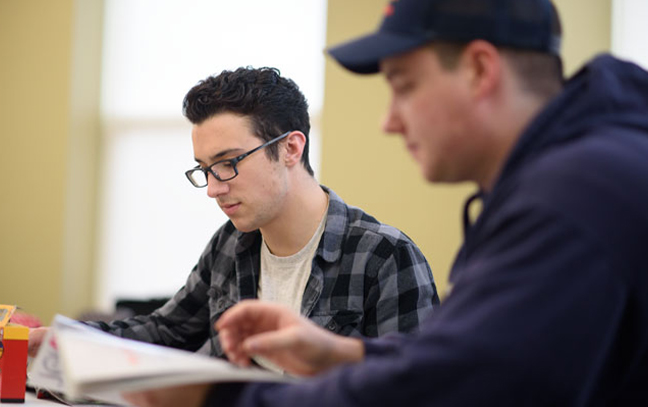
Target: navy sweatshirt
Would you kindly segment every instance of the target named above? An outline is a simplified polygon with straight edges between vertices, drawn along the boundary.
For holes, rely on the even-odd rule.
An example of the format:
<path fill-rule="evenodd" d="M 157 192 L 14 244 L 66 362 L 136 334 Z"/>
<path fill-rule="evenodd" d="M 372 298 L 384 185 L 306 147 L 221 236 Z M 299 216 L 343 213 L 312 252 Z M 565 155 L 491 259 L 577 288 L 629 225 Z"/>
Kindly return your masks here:
<path fill-rule="evenodd" d="M 565 89 L 536 117 L 520 137 L 491 192 L 483 197 L 483 210 L 473 225 L 466 225 L 466 238 L 450 274 L 452 290 L 436 313 L 423 324 L 418 335 L 387 337 L 366 342 L 367 357 L 363 363 L 342 367 L 317 378 L 290 385 L 255 384 L 215 386 L 206 405 L 271 406 L 623 406 L 648 405 L 648 73 L 633 65 L 604 55 L 594 59 L 566 83 Z"/>

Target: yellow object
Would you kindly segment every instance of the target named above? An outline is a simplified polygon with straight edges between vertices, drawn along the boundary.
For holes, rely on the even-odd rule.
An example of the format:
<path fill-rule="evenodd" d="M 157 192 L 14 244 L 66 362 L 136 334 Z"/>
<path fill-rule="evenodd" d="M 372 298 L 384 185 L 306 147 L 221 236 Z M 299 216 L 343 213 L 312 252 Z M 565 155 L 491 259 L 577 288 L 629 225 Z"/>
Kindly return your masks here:
<path fill-rule="evenodd" d="M 12 305 L 6 305 L 0 304 L 0 329 L 6 325 L 8 323 L 16 308 L 16 306 Z"/>
<path fill-rule="evenodd" d="M 19 325 L 9 324 L 3 328 L 4 333 L 3 336 L 3 340 L 28 340 L 29 336 L 29 328 L 24 326 Z"/>

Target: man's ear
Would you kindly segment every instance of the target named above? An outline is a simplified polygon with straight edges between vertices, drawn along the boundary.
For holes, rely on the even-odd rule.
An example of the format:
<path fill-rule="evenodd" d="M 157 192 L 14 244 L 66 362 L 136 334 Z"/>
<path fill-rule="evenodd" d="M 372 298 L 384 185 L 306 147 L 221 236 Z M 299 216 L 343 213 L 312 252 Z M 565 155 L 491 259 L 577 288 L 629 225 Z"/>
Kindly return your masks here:
<path fill-rule="evenodd" d="M 496 91 L 501 84 L 502 66 L 502 58 L 497 48 L 488 42 L 481 40 L 476 40 L 469 43 L 462 54 L 461 63 L 467 74 L 472 97 L 482 99 L 491 95 Z"/>
<path fill-rule="evenodd" d="M 290 167 L 300 163 L 303 152 L 305 147 L 306 141 L 306 136 L 300 131 L 293 131 L 286 137 L 284 145 L 285 150 L 285 154 L 283 158 L 286 165 Z"/>

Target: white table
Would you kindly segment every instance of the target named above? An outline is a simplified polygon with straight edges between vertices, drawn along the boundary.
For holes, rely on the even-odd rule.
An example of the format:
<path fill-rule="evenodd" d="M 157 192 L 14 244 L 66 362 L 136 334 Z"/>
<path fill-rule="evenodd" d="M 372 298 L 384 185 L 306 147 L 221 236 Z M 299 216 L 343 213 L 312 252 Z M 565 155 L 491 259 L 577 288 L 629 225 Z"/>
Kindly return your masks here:
<path fill-rule="evenodd" d="M 6 404 L 7 406 L 11 405 L 18 406 L 39 406 L 46 405 L 53 406 L 57 404 L 62 405 L 60 404 L 50 400 L 45 400 L 37 399 L 35 394 L 30 392 L 27 392 L 25 396 L 25 403 L 23 404 Z"/>
<path fill-rule="evenodd" d="M 51 407 L 58 406 L 64 406 L 66 405 L 53 400 L 42 399 L 38 399 L 35 394 L 31 392 L 27 392 L 25 396 L 25 404 L 20 404 L 16 403 L 0 404 L 1 407 L 8 406 L 14 406 L 18 407 L 22 406 L 26 407 L 37 406 L 47 406 Z M 96 407 L 99 405 L 78 404 L 74 404 L 74 406 L 84 407 Z"/>

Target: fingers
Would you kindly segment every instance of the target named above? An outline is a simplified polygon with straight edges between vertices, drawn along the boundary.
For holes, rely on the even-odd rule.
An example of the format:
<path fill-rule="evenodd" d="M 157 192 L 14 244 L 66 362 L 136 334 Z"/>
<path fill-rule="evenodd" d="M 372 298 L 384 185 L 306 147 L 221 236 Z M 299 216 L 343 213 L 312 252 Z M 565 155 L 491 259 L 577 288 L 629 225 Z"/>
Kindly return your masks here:
<path fill-rule="evenodd" d="M 275 353 L 281 352 L 287 349 L 291 349 L 296 343 L 294 331 L 290 328 L 285 330 L 268 332 L 255 335 L 248 338 L 243 342 L 241 347 L 246 354 L 253 355 L 257 355 L 266 357 L 270 357 Z"/>
<path fill-rule="evenodd" d="M 223 350 L 230 361 L 238 365 L 247 366 L 251 364 L 250 359 L 250 353 L 243 345 L 247 339 L 261 333 L 275 331 L 281 328 L 283 320 L 285 325 L 286 318 L 295 318 L 289 309 L 275 304 L 252 300 L 242 301 L 242 302 L 225 312 L 216 323 L 215 327 L 219 332 L 219 337 Z"/>
<path fill-rule="evenodd" d="M 223 350 L 231 362 L 241 366 L 249 366 L 251 356 L 261 356 L 282 367 L 289 373 L 307 375 L 317 374 L 339 364 L 358 361 L 364 357 L 364 346 L 361 341 L 337 336 L 317 326 L 311 321 L 280 305 L 254 300 L 246 300 L 228 310 L 215 324 Z"/>
<path fill-rule="evenodd" d="M 211 384 L 197 384 L 181 386 L 162 388 L 122 394 L 122 397 L 132 405 L 140 407 L 175 407 L 181 405 L 185 407 L 199 407 L 203 405 Z"/>
<path fill-rule="evenodd" d="M 156 401 L 155 394 L 149 391 L 142 391 L 144 392 L 125 393 L 121 396 L 130 404 L 140 407 L 145 407 L 154 406 Z"/>
<path fill-rule="evenodd" d="M 299 337 L 299 332 L 293 327 L 287 329 L 259 334 L 250 337 L 243 342 L 242 347 L 247 355 L 259 356 L 282 368 L 286 372 L 292 374 L 309 376 L 313 374 L 316 370 L 311 367 L 311 358 L 307 351 L 304 353 L 303 344 Z"/>
<path fill-rule="evenodd" d="M 244 350 L 242 346 L 243 344 L 243 338 L 230 330 L 225 329 L 219 332 L 219 338 L 221 346 L 227 357 L 232 363 L 245 367 L 251 364 L 249 356 Z"/>
<path fill-rule="evenodd" d="M 219 319 L 216 323 L 216 329 L 220 331 L 228 328 L 243 329 L 241 328 L 250 329 L 261 326 L 271 326 L 275 324 L 283 308 L 275 304 L 266 303 L 256 300 L 245 300 L 226 311 Z"/>

